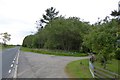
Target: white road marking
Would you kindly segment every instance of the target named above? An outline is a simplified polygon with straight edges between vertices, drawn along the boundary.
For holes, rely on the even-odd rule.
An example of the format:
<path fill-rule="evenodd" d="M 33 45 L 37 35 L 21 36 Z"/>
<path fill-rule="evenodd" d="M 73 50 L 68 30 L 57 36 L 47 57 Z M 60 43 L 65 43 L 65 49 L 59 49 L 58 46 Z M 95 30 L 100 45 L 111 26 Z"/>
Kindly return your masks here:
<path fill-rule="evenodd" d="M 11 67 L 13 67 L 13 64 L 11 64 Z"/>
<path fill-rule="evenodd" d="M 20 51 L 18 49 L 18 53 L 16 57 L 16 58 L 15 71 L 13 77 L 13 78 L 17 78 L 17 74 L 18 62 Z"/>
<path fill-rule="evenodd" d="M 11 73 L 11 69 L 7 72 L 10 73 Z"/>
<path fill-rule="evenodd" d="M 16 58 L 15 56 L 14 61 Z"/>
<path fill-rule="evenodd" d="M 14 63 L 16 61 L 11 62 Z"/>

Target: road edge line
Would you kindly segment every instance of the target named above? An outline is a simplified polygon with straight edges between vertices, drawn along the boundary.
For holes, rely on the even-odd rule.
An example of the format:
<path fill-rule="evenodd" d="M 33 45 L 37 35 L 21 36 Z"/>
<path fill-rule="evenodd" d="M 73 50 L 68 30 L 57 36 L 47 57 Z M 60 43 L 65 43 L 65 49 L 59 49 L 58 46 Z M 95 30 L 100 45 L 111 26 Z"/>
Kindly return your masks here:
<path fill-rule="evenodd" d="M 20 51 L 18 48 L 18 54 L 17 55 L 15 67 L 15 71 L 13 77 L 13 78 L 17 78 L 17 74 L 18 66 L 18 62 Z"/>

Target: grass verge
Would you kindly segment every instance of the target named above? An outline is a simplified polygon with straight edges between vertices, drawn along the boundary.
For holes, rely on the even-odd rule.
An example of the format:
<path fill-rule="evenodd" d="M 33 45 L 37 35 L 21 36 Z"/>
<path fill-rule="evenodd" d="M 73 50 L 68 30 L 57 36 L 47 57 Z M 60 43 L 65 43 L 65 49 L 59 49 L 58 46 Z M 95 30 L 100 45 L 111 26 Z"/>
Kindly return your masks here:
<path fill-rule="evenodd" d="M 79 60 L 68 63 L 65 69 L 65 71 L 68 75 L 70 78 L 92 78 L 92 76 L 89 70 L 89 65 L 88 61 L 90 60 L 87 59 L 82 59 L 84 60 Z"/>
<path fill-rule="evenodd" d="M 90 60 L 87 59 L 83 59 L 85 60 L 80 60 L 71 62 L 68 64 L 67 65 L 65 69 L 66 73 L 71 77 L 69 78 L 92 78 L 92 76 L 89 70 L 89 65 L 88 61 Z M 116 73 L 120 75 L 119 65 L 120 61 L 115 59 L 113 59 L 107 63 L 107 67 L 106 70 L 108 70 L 108 71 Z M 100 62 L 96 61 L 94 64 L 94 66 L 104 69 L 102 65 L 101 66 Z M 106 75 L 106 72 L 105 73 Z"/>
<path fill-rule="evenodd" d="M 73 56 L 78 57 L 83 56 L 87 56 L 89 54 L 75 52 L 61 51 L 57 50 L 53 50 L 39 49 L 34 49 L 22 47 L 21 48 L 22 51 L 33 52 L 41 54 L 46 54 L 50 55 L 63 56 Z"/>
<path fill-rule="evenodd" d="M 14 45 L 10 45 L 2 46 L 2 44 L 0 48 L 2 49 L 2 50 L 15 47 Z"/>
<path fill-rule="evenodd" d="M 112 72 L 116 73 L 120 75 L 120 70 L 119 69 L 120 65 L 119 67 L 120 60 L 113 59 L 109 61 L 108 61 L 106 65 L 106 70 L 108 70 Z M 94 66 L 101 68 L 103 68 L 104 69 L 100 62 L 99 61 L 95 61 Z"/>

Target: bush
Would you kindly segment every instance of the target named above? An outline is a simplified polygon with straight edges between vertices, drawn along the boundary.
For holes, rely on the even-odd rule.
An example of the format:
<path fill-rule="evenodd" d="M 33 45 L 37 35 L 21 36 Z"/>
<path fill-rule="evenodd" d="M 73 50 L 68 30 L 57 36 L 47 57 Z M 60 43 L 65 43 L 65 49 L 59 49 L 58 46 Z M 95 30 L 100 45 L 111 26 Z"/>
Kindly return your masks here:
<path fill-rule="evenodd" d="M 115 58 L 119 60 L 120 60 L 120 49 L 119 49 L 117 50 L 116 50 L 115 54 Z"/>

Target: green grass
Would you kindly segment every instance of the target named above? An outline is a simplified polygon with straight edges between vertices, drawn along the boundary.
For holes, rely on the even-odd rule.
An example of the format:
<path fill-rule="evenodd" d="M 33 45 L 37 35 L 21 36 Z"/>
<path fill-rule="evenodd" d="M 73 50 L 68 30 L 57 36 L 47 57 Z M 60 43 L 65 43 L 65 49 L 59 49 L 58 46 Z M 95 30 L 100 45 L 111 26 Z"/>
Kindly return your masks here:
<path fill-rule="evenodd" d="M 0 51 L 2 51 L 2 45 L 0 43 Z"/>
<path fill-rule="evenodd" d="M 66 72 L 70 78 L 92 78 L 92 76 L 89 70 L 89 65 L 88 61 L 90 60 L 86 59 L 82 59 L 84 60 L 79 60 L 71 62 L 68 64 L 67 65 L 65 69 Z"/>
<path fill-rule="evenodd" d="M 15 47 L 14 45 L 5 45 L 7 46 L 0 45 L 0 49 L 2 50 Z"/>
<path fill-rule="evenodd" d="M 92 78 L 92 76 L 89 70 L 89 68 L 88 59 L 83 59 L 85 60 L 80 60 L 71 62 L 68 64 L 67 65 L 65 69 L 66 73 L 68 74 L 70 78 Z M 108 70 L 112 72 L 116 73 L 120 75 L 120 72 L 118 68 L 119 68 L 118 63 L 119 65 L 120 61 L 115 59 L 110 60 L 112 61 L 108 61 L 106 70 Z M 101 62 L 96 61 L 94 64 L 94 66 L 101 68 L 103 68 L 103 66 L 99 63 Z M 83 64 L 80 64 L 81 63 Z"/>
<path fill-rule="evenodd" d="M 75 52 L 71 52 L 58 50 L 54 50 L 40 49 L 34 49 L 22 47 L 21 48 L 22 51 L 33 52 L 41 54 L 46 54 L 50 55 L 63 56 L 73 56 L 78 57 L 83 56 L 87 56 L 89 54 Z"/>
<path fill-rule="evenodd" d="M 107 65 L 106 70 L 108 70 L 112 72 L 116 73 L 120 75 L 120 72 L 118 68 L 119 68 L 118 64 L 120 63 L 120 60 L 113 59 L 109 61 L 108 61 L 106 65 L 106 67 Z M 93 64 L 97 67 L 99 67 L 104 69 L 100 62 L 98 61 L 97 61 Z"/>

